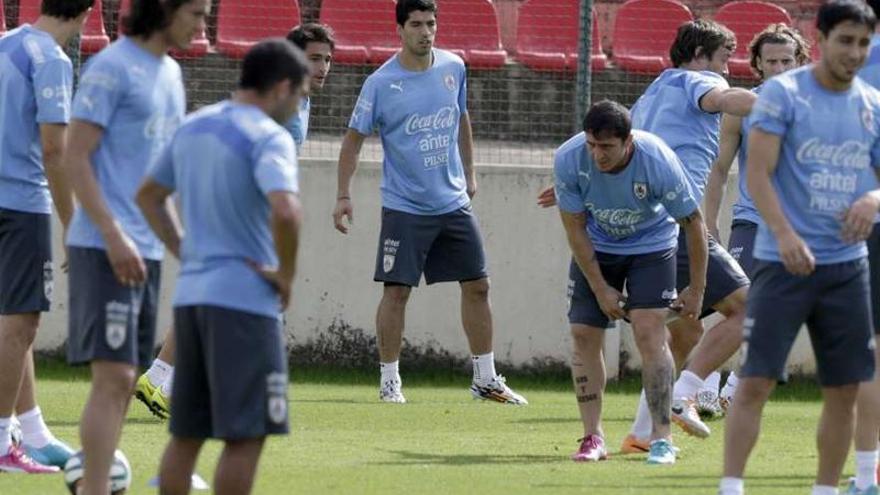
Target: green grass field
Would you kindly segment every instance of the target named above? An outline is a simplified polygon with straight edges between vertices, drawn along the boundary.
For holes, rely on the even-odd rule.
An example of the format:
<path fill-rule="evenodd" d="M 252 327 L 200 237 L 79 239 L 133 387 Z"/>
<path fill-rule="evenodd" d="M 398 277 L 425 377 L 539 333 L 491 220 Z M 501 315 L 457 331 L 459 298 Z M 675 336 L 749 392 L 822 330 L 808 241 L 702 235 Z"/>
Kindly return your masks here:
<path fill-rule="evenodd" d="M 512 377 L 509 382 L 525 394 L 532 404 L 519 408 L 470 400 L 467 375 L 404 376 L 408 405 L 378 404 L 372 375 L 294 372 L 291 399 L 292 435 L 270 440 L 263 454 L 255 494 L 326 493 L 451 493 L 510 494 L 527 490 L 537 493 L 595 493 L 710 494 L 716 491 L 721 465 L 723 421 L 712 421 L 713 436 L 703 442 L 676 432 L 675 439 L 682 452 L 678 464 L 670 467 L 646 466 L 643 457 L 613 455 L 609 461 L 597 464 L 575 464 L 568 459 L 581 432 L 575 402 L 566 382 Z M 746 485 L 749 494 L 807 494 L 815 471 L 814 426 L 820 409 L 815 388 L 797 384 L 783 388 L 767 407 L 761 441 L 750 462 Z M 81 371 L 71 372 L 56 364 L 38 365 L 40 403 L 55 434 L 69 442 L 77 439 L 77 423 L 87 392 L 86 375 Z M 165 424 L 153 418 L 140 403 L 133 403 L 126 423 L 121 446 L 133 465 L 134 479 L 130 494 L 156 493 L 146 484 L 155 474 L 167 437 Z M 615 451 L 629 427 L 637 399 L 635 382 L 611 385 L 606 396 L 604 424 L 609 445 Z M 0 475 L 0 495 L 66 493 L 60 476 Z M 197 471 L 210 483 L 220 446 L 214 442 L 205 448 Z"/>

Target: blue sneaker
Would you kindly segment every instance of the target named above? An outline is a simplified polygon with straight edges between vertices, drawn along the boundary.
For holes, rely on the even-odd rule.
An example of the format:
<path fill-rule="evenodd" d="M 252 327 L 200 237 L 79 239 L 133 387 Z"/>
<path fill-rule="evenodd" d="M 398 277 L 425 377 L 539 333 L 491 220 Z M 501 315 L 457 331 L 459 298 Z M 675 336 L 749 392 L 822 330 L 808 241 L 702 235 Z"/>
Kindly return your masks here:
<path fill-rule="evenodd" d="M 873 485 L 861 490 L 856 487 L 854 479 L 851 479 L 847 490 L 845 495 L 878 495 L 878 485 Z"/>
<path fill-rule="evenodd" d="M 23 444 L 22 446 L 26 455 L 39 464 L 50 466 L 56 466 L 63 469 L 68 460 L 76 453 L 65 443 L 57 439 L 53 439 L 50 443 L 40 448 L 33 447 Z"/>
<path fill-rule="evenodd" d="M 670 441 L 665 439 L 659 439 L 651 442 L 649 454 L 647 458 L 647 464 L 658 465 L 669 465 L 675 463 L 678 449 L 672 445 Z"/>

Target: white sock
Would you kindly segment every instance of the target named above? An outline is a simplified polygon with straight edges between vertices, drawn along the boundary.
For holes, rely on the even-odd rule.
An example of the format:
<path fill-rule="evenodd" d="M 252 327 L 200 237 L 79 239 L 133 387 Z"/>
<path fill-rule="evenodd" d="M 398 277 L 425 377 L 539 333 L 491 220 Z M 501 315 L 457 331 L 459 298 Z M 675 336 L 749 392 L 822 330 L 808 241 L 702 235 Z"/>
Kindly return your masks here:
<path fill-rule="evenodd" d="M 734 372 L 731 372 L 728 376 L 720 395 L 723 397 L 733 397 L 738 383 L 738 379 Z"/>
<path fill-rule="evenodd" d="M 856 473 L 855 484 L 857 489 L 862 490 L 877 484 L 877 479 L 876 472 L 878 461 L 878 450 L 872 451 L 855 451 L 856 469 Z"/>
<path fill-rule="evenodd" d="M 682 398 L 693 399 L 698 391 L 703 387 L 703 380 L 693 373 L 687 370 L 681 371 L 681 373 L 673 388 L 673 399 L 678 399 Z"/>
<path fill-rule="evenodd" d="M 166 397 L 171 397 L 171 393 L 173 384 L 174 375 L 174 371 L 173 366 L 171 371 L 168 375 L 166 379 L 162 384 L 160 388 L 162 394 Z"/>
<path fill-rule="evenodd" d="M 41 448 L 50 443 L 54 438 L 44 421 L 40 407 L 35 408 L 17 416 L 21 425 L 22 437 L 22 442 L 30 447 Z"/>
<path fill-rule="evenodd" d="M 173 366 L 157 358 L 153 362 L 147 371 L 146 374 L 150 382 L 154 386 L 161 386 L 167 378 L 169 374 L 173 372 Z"/>
<path fill-rule="evenodd" d="M 646 398 L 644 390 L 642 390 L 639 400 L 637 414 L 630 433 L 640 440 L 646 440 L 651 438 L 653 428 L 653 424 Z"/>
<path fill-rule="evenodd" d="M 838 493 L 837 487 L 833 486 L 821 485 L 813 485 L 811 495 L 837 495 Z"/>
<path fill-rule="evenodd" d="M 710 391 L 716 395 L 719 393 L 720 384 L 720 380 L 721 376 L 719 372 L 715 371 L 708 376 L 704 382 L 703 386 L 700 391 Z"/>
<path fill-rule="evenodd" d="M 0 456 L 6 456 L 10 448 L 11 444 L 10 428 L 12 421 L 11 417 L 0 417 Z"/>
<path fill-rule="evenodd" d="M 399 360 L 393 362 L 387 363 L 380 363 L 381 379 L 382 383 L 389 381 L 401 381 L 399 373 Z"/>
<path fill-rule="evenodd" d="M 473 370 L 473 381 L 481 385 L 489 383 L 496 375 L 494 356 L 493 351 L 486 354 L 472 356 Z"/>
<path fill-rule="evenodd" d="M 724 477 L 721 480 L 719 490 L 719 495 L 744 495 L 744 483 L 742 478 Z"/>

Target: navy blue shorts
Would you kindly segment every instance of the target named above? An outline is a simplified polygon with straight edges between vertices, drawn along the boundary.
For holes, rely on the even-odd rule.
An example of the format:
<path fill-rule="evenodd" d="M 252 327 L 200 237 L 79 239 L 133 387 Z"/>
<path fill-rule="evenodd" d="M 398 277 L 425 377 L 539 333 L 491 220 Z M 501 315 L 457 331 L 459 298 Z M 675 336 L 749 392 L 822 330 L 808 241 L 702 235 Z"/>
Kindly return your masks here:
<path fill-rule="evenodd" d="M 874 332 L 880 334 L 880 223 L 875 223 L 872 233 L 867 241 L 870 276 L 871 295 Z"/>
<path fill-rule="evenodd" d="M 754 248 L 754 244 L 758 228 L 758 224 L 745 220 L 734 220 L 731 227 L 731 231 L 729 240 L 728 251 L 733 258 L 737 261 L 744 272 L 750 279 L 753 275 L 755 263 L 755 259 L 753 255 Z"/>
<path fill-rule="evenodd" d="M 633 309 L 667 308 L 677 297 L 675 286 L 676 267 L 675 248 L 664 251 L 637 255 L 619 255 L 595 252 L 603 276 L 608 284 L 621 292 L 626 287 L 627 307 Z M 602 312 L 598 302 L 585 277 L 576 262 L 572 260 L 570 264 L 568 287 L 569 309 L 568 315 L 570 324 L 579 324 L 604 329 L 609 323 L 608 317 Z"/>
<path fill-rule="evenodd" d="M 49 310 L 53 286 L 53 272 L 51 250 L 51 215 L 8 210 L 0 208 L 0 314 L 6 315 L 45 312 Z"/>
<path fill-rule="evenodd" d="M 816 360 L 819 381 L 822 386 L 842 386 L 871 380 L 874 376 L 875 364 L 871 309 L 868 260 L 863 259 L 828 265 L 818 265 L 811 275 L 804 277 L 789 274 L 781 262 L 757 261 L 754 279 L 748 295 L 747 315 L 744 325 L 744 363 L 740 372 L 740 377 L 758 377 L 783 380 L 786 361 L 801 325 L 807 324 Z"/>
<path fill-rule="evenodd" d="M 130 287 L 120 284 L 113 271 L 105 251 L 100 249 L 68 247 L 69 267 L 69 332 L 67 346 L 67 356 L 69 364 L 85 364 L 97 360 L 127 363 L 135 366 L 146 367 L 151 363 L 154 349 L 160 286 L 161 261 L 144 259 L 147 269 L 147 280 L 142 286 Z"/>
<path fill-rule="evenodd" d="M 261 438 L 267 435 L 288 433 L 288 375 L 285 347 L 280 319 L 213 306 L 185 306 L 174 308 L 174 323 L 176 343 L 176 363 L 172 394 L 170 431 L 174 436 L 184 438 L 214 438 L 228 440 Z"/>
<path fill-rule="evenodd" d="M 721 245 L 717 243 L 713 237 L 708 236 L 708 258 L 707 263 L 706 286 L 703 301 L 703 311 L 700 318 L 704 318 L 714 312 L 713 307 L 740 288 L 749 286 L 749 279 L 739 265 Z M 678 238 L 676 288 L 680 292 L 690 284 L 690 269 L 686 238 L 683 228 Z"/>
<path fill-rule="evenodd" d="M 374 281 L 397 284 L 414 287 L 418 286 L 423 273 L 428 285 L 439 282 L 479 280 L 488 276 L 482 239 L 476 219 L 469 205 L 444 215 L 419 215 L 383 208 L 381 231 L 376 261 Z"/>

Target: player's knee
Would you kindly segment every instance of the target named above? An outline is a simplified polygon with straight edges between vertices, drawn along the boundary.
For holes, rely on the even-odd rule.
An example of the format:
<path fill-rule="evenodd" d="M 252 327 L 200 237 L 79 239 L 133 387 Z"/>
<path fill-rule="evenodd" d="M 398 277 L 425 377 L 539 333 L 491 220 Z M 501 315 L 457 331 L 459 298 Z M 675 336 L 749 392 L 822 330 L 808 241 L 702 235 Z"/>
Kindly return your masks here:
<path fill-rule="evenodd" d="M 411 291 L 411 287 L 400 285 L 389 285 L 384 288 L 383 298 L 386 303 L 396 306 L 403 307 L 407 304 Z"/>
<path fill-rule="evenodd" d="M 734 318 L 744 319 L 746 311 L 747 301 L 748 287 L 741 287 L 721 301 L 715 309 L 729 319 Z"/>
<path fill-rule="evenodd" d="M 97 373 L 93 373 L 92 386 L 94 391 L 107 399 L 116 400 L 127 400 L 132 393 L 136 378 L 136 372 L 134 367 L 118 367 L 110 370 L 103 370 Z"/>
<path fill-rule="evenodd" d="M 583 359 L 591 359 L 601 352 L 604 342 L 602 330 L 598 329 L 581 327 L 572 327 L 571 332 L 573 343 L 575 357 Z"/>
<path fill-rule="evenodd" d="M 757 378 L 741 378 L 737 387 L 736 396 L 736 404 L 744 406 L 759 406 L 765 403 L 768 399 L 775 385 L 774 381 L 769 379 Z"/>
<path fill-rule="evenodd" d="M 21 346 L 28 347 L 32 344 L 35 338 L 40 319 L 40 313 L 25 313 L 19 314 L 3 316 L 2 321 L 2 334 L 7 343 L 13 343 Z"/>
<path fill-rule="evenodd" d="M 463 282 L 461 284 L 462 293 L 467 297 L 474 300 L 488 300 L 488 296 L 490 287 L 489 278 L 483 278 L 478 280 Z"/>

